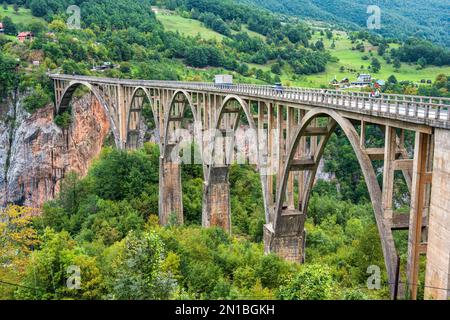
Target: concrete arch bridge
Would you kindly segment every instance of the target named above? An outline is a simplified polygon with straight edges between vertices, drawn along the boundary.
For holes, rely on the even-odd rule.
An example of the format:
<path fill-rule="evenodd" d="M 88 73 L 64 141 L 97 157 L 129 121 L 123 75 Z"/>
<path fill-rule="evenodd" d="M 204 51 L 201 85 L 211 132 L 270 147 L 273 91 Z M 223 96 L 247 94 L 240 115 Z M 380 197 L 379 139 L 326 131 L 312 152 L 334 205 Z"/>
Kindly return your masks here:
<path fill-rule="evenodd" d="M 393 230 L 409 230 L 409 236 L 406 286 L 400 286 L 400 292 L 406 289 L 413 300 L 417 295 L 420 255 L 427 255 L 425 292 L 426 298 L 449 299 L 450 293 L 450 99 L 386 94 L 376 99 L 365 93 L 299 88 L 274 88 L 270 86 L 245 85 L 217 86 L 211 83 L 129 80 L 53 74 L 57 113 L 61 113 L 68 109 L 75 90 L 84 86 L 94 94 L 107 113 L 118 148 L 138 148 L 141 119 L 145 103 L 151 109 L 160 141 L 160 170 L 159 215 L 161 224 L 167 224 L 171 215 L 176 215 L 178 222 L 183 223 L 183 211 L 180 160 L 180 144 L 186 131 L 192 133 L 198 145 L 204 174 L 202 223 L 204 227 L 219 226 L 229 231 L 231 227 L 230 192 L 228 178 L 230 167 L 239 146 L 246 157 L 251 157 L 261 176 L 266 222 L 264 229 L 265 252 L 273 252 L 288 260 L 302 262 L 304 253 L 305 237 L 304 227 L 311 191 L 324 149 L 336 127 L 340 127 L 350 142 L 363 172 L 378 226 L 391 292 L 396 291 L 397 252 L 393 238 Z M 397 170 L 403 174 L 411 196 L 410 215 L 400 215 L 395 212 L 394 195 L 394 175 Z M 367 134 L 369 126 L 376 126 L 384 133 L 384 147 L 371 146 Z M 384 161 L 382 185 L 378 182 L 373 160 Z M 243 124 L 250 129 L 240 142 L 233 138 Z M 405 131 L 415 135 L 412 151 L 405 144 Z"/>

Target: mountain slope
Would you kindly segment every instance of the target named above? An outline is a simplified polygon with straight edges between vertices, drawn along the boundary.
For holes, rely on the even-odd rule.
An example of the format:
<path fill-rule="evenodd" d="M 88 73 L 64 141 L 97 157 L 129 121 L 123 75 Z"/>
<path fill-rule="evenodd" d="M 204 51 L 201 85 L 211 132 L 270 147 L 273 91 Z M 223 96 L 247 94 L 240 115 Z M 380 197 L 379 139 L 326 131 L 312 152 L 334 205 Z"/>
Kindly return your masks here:
<path fill-rule="evenodd" d="M 277 13 L 323 21 L 335 24 L 357 27 L 366 27 L 368 17 L 367 10 L 368 5 L 378 5 L 381 10 L 381 29 L 377 31 L 385 36 L 396 37 L 403 39 L 413 36 L 427 39 L 446 46 L 450 47 L 450 34 L 448 31 L 450 28 L 450 1 L 446 0 L 431 0 L 427 1 L 415 0 L 334 0 L 234 0 L 238 3 L 245 3 L 264 8 Z"/>

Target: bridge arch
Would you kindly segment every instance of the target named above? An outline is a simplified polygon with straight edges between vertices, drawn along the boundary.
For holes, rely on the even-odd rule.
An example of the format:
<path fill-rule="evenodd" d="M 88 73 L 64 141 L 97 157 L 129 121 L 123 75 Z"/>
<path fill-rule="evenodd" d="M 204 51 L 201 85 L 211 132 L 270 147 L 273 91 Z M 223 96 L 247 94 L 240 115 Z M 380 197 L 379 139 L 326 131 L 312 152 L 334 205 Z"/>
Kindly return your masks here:
<path fill-rule="evenodd" d="M 163 145 L 164 149 L 167 149 L 168 144 L 171 137 L 170 135 L 173 128 L 171 128 L 171 122 L 181 123 L 185 119 L 186 111 L 190 110 L 193 115 L 194 124 L 198 123 L 197 114 L 197 110 L 193 102 L 191 95 L 187 91 L 183 90 L 176 90 L 172 95 L 168 104 L 168 109 L 164 116 L 164 131 L 163 138 L 164 136 Z M 177 97 L 182 97 L 183 100 L 177 100 L 176 101 Z M 178 103 L 178 109 L 176 108 Z M 187 105 L 190 108 L 186 108 Z M 181 108 L 179 107 L 181 103 Z"/>
<path fill-rule="evenodd" d="M 126 130 L 127 134 L 127 138 L 126 142 L 127 148 L 135 149 L 135 148 L 139 147 L 139 140 L 140 128 L 142 121 L 142 114 L 144 110 L 144 106 L 147 101 L 149 103 L 153 119 L 154 119 L 155 127 L 159 139 L 160 137 L 160 132 L 159 123 L 155 106 L 150 90 L 141 86 L 137 86 L 134 90 L 131 95 L 130 106 L 126 109 L 128 110 L 127 119 L 127 126 Z"/>
<path fill-rule="evenodd" d="M 179 156 L 180 152 L 180 138 L 184 139 L 183 132 L 177 131 L 178 129 L 182 129 L 183 123 L 188 117 L 187 111 L 192 113 L 194 128 L 194 138 L 200 148 L 200 155 L 202 147 L 201 124 L 198 118 L 197 109 L 190 94 L 184 90 L 175 90 L 172 95 L 167 105 L 167 109 L 164 113 L 163 130 L 160 161 L 160 186 L 159 209 L 160 223 L 166 225 L 171 222 L 172 216 L 175 215 L 178 224 L 184 224 L 182 185 L 181 180 L 181 160 Z"/>
<path fill-rule="evenodd" d="M 295 132 L 291 143 L 287 150 L 288 150 L 287 156 L 281 177 L 281 182 L 277 193 L 274 216 L 274 220 L 271 227 L 273 234 L 275 238 L 282 236 L 281 232 L 285 232 L 286 228 L 286 220 L 288 216 L 285 212 L 284 202 L 289 175 L 293 167 L 304 165 L 303 170 L 309 170 L 310 172 L 306 184 L 306 188 L 303 195 L 299 195 L 303 200 L 298 212 L 301 217 L 302 223 L 296 226 L 302 229 L 294 230 L 291 224 L 290 231 L 299 234 L 303 234 L 304 222 L 306 218 L 307 208 L 318 165 L 322 157 L 324 149 L 328 141 L 336 126 L 340 126 L 350 143 L 355 153 L 364 176 L 369 193 L 374 212 L 377 225 L 380 236 L 385 263 L 390 283 L 392 287 L 395 281 L 396 252 L 391 229 L 385 222 L 383 213 L 382 202 L 382 193 L 370 158 L 361 146 L 358 133 L 350 121 L 342 116 L 334 110 L 319 108 L 308 112 L 302 120 L 298 128 Z M 330 119 L 330 123 L 328 129 L 320 143 L 310 166 L 305 162 L 295 161 L 295 156 L 301 138 L 307 136 L 309 126 L 313 120 L 321 117 L 325 117 Z"/>
<path fill-rule="evenodd" d="M 110 127 L 114 137 L 115 143 L 117 148 L 120 148 L 121 146 L 120 134 L 117 126 L 113 116 L 111 112 L 111 106 L 107 102 L 98 89 L 96 88 L 88 82 L 82 81 L 71 81 L 62 93 L 61 98 L 59 102 L 57 102 L 56 111 L 57 114 L 60 114 L 68 110 L 71 101 L 76 90 L 81 87 L 86 87 L 92 93 L 103 108 L 109 120 Z"/>
<path fill-rule="evenodd" d="M 207 172 L 205 182 L 203 198 L 203 207 L 202 223 L 204 227 L 214 226 L 218 226 L 222 227 L 226 230 L 231 231 L 231 214 L 229 176 L 230 163 L 226 162 L 222 165 L 215 164 L 214 160 L 217 150 L 217 146 L 215 141 L 217 134 L 221 135 L 224 131 L 233 133 L 233 138 L 235 133 L 238 128 L 243 116 L 247 121 L 251 131 L 251 135 L 250 139 L 256 140 L 254 145 L 259 145 L 260 133 L 253 117 L 251 105 L 239 96 L 235 95 L 228 95 L 223 100 L 219 110 L 217 118 L 214 125 L 215 134 L 213 141 L 211 153 L 212 163 L 206 166 Z M 256 168 L 260 175 L 264 209 L 266 221 L 268 222 L 269 216 L 269 209 L 267 195 L 267 184 L 266 177 L 262 175 L 260 170 L 262 162 L 259 148 L 256 146 Z M 225 121 L 224 117 L 228 115 L 229 119 Z"/>

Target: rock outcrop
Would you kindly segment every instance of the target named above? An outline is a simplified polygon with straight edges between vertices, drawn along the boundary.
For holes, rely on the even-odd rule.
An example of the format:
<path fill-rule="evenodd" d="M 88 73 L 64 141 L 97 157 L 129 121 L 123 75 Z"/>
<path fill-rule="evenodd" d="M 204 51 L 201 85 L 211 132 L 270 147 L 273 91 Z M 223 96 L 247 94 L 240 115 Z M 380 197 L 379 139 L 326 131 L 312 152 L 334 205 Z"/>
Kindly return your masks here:
<path fill-rule="evenodd" d="M 101 150 L 104 141 L 109 132 L 109 124 L 108 119 L 102 107 L 90 94 L 73 101 L 73 113 L 71 127 L 64 131 L 54 123 L 54 110 L 52 104 L 40 110 L 31 115 L 22 108 L 20 100 L 15 106 L 10 104 L 0 120 L 0 207 L 12 203 L 38 208 L 46 201 L 53 198 L 59 189 L 59 184 L 64 175 L 71 171 L 77 172 L 81 175 L 85 175 L 93 159 L 97 157 Z M 15 125 L 11 125 L 13 120 Z"/>

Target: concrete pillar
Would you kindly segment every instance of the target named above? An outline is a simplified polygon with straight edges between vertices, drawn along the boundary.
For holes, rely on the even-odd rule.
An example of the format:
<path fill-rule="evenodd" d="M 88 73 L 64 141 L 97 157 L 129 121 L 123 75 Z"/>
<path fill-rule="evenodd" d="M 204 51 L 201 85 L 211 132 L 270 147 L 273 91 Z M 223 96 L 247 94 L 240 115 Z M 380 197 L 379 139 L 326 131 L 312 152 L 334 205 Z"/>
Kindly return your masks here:
<path fill-rule="evenodd" d="M 424 215 L 426 182 L 425 179 L 427 172 L 427 159 L 429 142 L 430 136 L 419 132 L 416 134 L 415 149 L 413 167 L 413 176 L 411 194 L 411 205 L 409 227 L 408 258 L 407 265 L 407 280 L 410 299 L 417 300 L 417 291 L 419 279 L 419 268 L 420 250 L 422 238 L 422 219 Z"/>
<path fill-rule="evenodd" d="M 184 224 L 182 195 L 181 174 L 181 163 L 173 162 L 169 159 L 161 157 L 160 160 L 159 195 L 159 217 L 161 225 L 166 225 L 173 221 L 171 216 L 175 216 L 178 224 Z"/>
<path fill-rule="evenodd" d="M 208 184 L 204 186 L 203 196 L 202 217 L 202 223 L 203 227 L 214 227 L 212 226 L 220 227 L 231 233 L 230 188 L 229 181 L 229 166 L 222 166 L 220 167 L 212 167 Z"/>
<path fill-rule="evenodd" d="M 433 165 L 433 172 L 431 198 L 430 212 L 428 233 L 426 275 L 425 284 L 425 299 L 438 299 L 446 300 L 450 298 L 450 163 L 449 159 L 450 153 L 450 130 L 439 129 L 435 128 L 435 145 Z"/>
<path fill-rule="evenodd" d="M 386 126 L 385 139 L 385 151 L 384 160 L 383 181 L 382 198 L 384 214 L 384 218 L 390 221 L 393 217 L 393 197 L 394 175 L 394 163 L 396 156 L 396 135 L 395 128 Z"/>
<path fill-rule="evenodd" d="M 291 214 L 283 214 L 276 224 L 278 225 L 274 228 L 273 224 L 266 224 L 264 227 L 264 246 L 266 254 L 273 253 L 288 261 L 302 263 L 304 262 L 305 242 L 305 233 L 304 229 L 305 215 L 297 213 L 293 213 Z"/>

